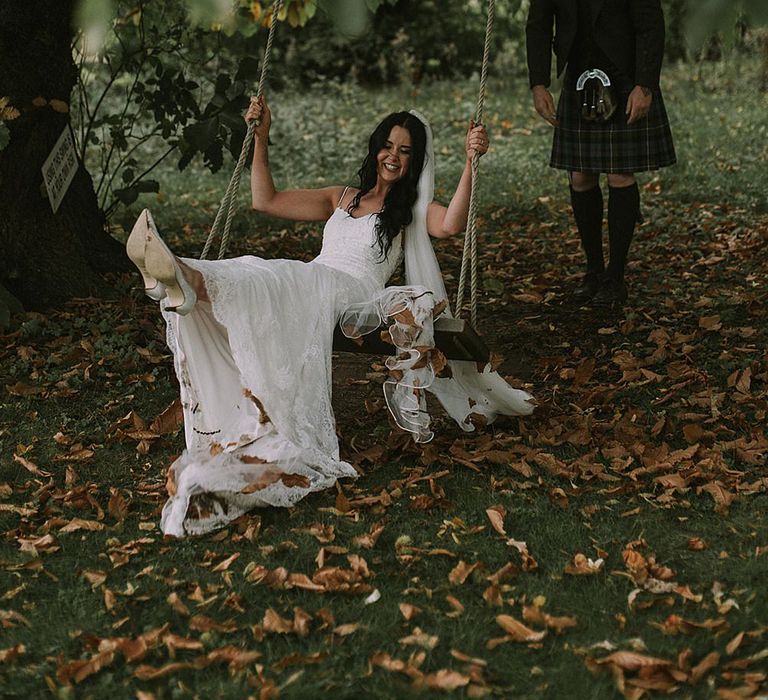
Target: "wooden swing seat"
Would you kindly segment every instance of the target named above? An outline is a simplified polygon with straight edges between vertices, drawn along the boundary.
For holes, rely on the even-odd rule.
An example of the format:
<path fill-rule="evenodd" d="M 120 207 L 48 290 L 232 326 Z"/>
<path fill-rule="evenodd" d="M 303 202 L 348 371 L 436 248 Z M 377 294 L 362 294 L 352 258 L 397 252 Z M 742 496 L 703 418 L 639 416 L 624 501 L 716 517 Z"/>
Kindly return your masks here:
<path fill-rule="evenodd" d="M 481 362 L 487 362 L 490 357 L 490 351 L 482 339 L 470 324 L 463 319 L 459 318 L 441 317 L 434 322 L 434 333 L 435 345 L 448 359 Z M 392 355 L 394 349 L 393 345 L 382 340 L 380 332 L 372 332 L 356 340 L 351 339 L 345 336 L 337 324 L 334 334 L 333 350 L 339 352 L 345 352 L 380 355 Z M 386 326 L 382 326 L 379 331 L 386 330 Z"/>

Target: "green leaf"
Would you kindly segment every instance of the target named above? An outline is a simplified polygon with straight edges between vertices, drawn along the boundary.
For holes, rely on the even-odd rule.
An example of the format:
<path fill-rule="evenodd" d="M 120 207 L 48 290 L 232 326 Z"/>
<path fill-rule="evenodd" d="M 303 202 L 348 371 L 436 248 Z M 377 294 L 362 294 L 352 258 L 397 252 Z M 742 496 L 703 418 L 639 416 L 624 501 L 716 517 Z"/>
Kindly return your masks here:
<path fill-rule="evenodd" d="M 159 182 L 155 180 L 142 180 L 135 185 L 140 193 L 155 193 L 159 192 Z"/>
<path fill-rule="evenodd" d="M 159 192 L 159 182 L 154 180 L 143 180 L 129 187 L 118 189 L 113 192 L 114 196 L 125 205 L 129 205 L 135 202 L 141 193 L 155 193 Z"/>
<path fill-rule="evenodd" d="M 218 118 L 211 118 L 196 123 L 189 126 L 184 129 L 183 136 L 184 141 L 197 151 L 204 151 L 209 145 L 215 141 L 219 126 Z"/>

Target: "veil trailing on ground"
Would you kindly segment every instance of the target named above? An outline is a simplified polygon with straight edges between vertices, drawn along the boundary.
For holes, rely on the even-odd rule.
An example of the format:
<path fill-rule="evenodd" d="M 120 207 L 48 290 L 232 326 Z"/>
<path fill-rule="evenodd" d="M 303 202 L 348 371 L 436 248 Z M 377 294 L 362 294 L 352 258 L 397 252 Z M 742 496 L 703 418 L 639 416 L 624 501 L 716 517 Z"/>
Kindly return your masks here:
<path fill-rule="evenodd" d="M 472 361 L 440 360 L 446 367 L 436 368 L 434 348 L 433 309 L 443 307 L 442 315 L 451 316 L 445 284 L 427 229 L 427 213 L 434 196 L 435 163 L 432 132 L 426 117 L 412 109 L 410 113 L 422 122 L 426 131 L 426 154 L 418 185 L 418 197 L 413 209 L 413 219 L 404 234 L 404 254 L 406 287 L 389 287 L 371 303 L 354 305 L 346 310 L 341 319 L 342 331 L 351 338 L 377 330 L 382 321 L 389 322 L 389 333 L 398 353 L 385 362 L 393 375 L 385 384 L 384 393 L 389 409 L 400 427 L 413 433 L 416 442 L 428 442 L 433 435 L 429 428 L 430 421 L 423 390 L 427 390 L 434 394 L 452 418 L 467 432 L 475 431 L 473 414 L 490 423 L 499 415 L 529 415 L 533 410 L 532 396 L 527 393 L 513 388 L 488 364 L 482 370 Z"/>

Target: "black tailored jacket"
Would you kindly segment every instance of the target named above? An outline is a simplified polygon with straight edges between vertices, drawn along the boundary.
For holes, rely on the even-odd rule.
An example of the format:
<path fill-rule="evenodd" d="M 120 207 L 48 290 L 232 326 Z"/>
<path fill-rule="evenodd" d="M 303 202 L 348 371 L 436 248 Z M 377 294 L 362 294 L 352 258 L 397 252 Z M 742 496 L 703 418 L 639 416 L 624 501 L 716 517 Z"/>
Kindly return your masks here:
<path fill-rule="evenodd" d="M 660 0 L 590 0 L 594 40 L 607 57 L 623 74 L 634 78 L 634 84 L 654 89 L 658 87 L 664 51 L 665 25 Z M 526 29 L 527 57 L 530 85 L 550 85 L 552 51 L 557 59 L 557 76 L 561 75 L 565 67 L 576 37 L 578 25 L 578 0 L 531 0 Z"/>

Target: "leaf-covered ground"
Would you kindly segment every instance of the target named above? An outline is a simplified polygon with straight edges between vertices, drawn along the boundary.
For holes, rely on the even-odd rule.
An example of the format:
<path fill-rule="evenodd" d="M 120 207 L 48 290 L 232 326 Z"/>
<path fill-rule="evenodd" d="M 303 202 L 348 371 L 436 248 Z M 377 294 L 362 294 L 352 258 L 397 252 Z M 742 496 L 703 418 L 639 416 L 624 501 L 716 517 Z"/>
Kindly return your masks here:
<path fill-rule="evenodd" d="M 165 496 L 165 469 L 182 447 L 175 381 L 156 308 L 136 288 L 138 278 L 117 279 L 114 300 L 80 300 L 43 314 L 29 313 L 3 341 L 0 357 L 0 690 L 3 697 L 231 698 L 389 698 L 405 696 L 635 698 L 673 691 L 682 698 L 752 698 L 766 694 L 768 659 L 768 484 L 766 424 L 768 405 L 768 217 L 764 200 L 764 96 L 755 95 L 720 117 L 729 92 L 678 74 L 668 94 L 682 160 L 677 169 L 642 179 L 645 221 L 638 231 L 630 274 L 631 302 L 623 312 L 600 312 L 570 304 L 567 292 L 578 277 L 580 258 L 561 179 L 544 168 L 548 131 L 531 118 L 525 92 L 500 95 L 488 120 L 495 146 L 484 173 L 481 330 L 504 360 L 500 370 L 534 394 L 540 404 L 531 418 L 501 420 L 489 431 L 464 435 L 435 408 L 436 440 L 420 448 L 390 427 L 381 396 L 382 359 L 345 354 L 337 357 L 334 398 L 342 453 L 362 475 L 286 510 L 258 511 L 210 537 L 164 540 L 156 525 Z M 318 184 L 352 171 L 363 128 L 397 99 L 427 104 L 436 118 L 437 144 L 446 143 L 441 178 L 448 189 L 464 114 L 472 111 L 471 84 L 365 96 L 356 113 L 351 92 L 273 98 L 285 106 L 275 137 L 279 177 L 292 184 Z M 221 190 L 220 177 L 182 173 L 152 206 L 173 247 L 194 255 Z M 281 225 L 242 216 L 233 252 L 309 259 L 319 248 L 318 227 Z M 457 275 L 462 243 L 441 242 L 439 255 L 449 281 Z M 340 131 L 335 143 L 322 143 L 318 112 Z M 303 144 L 286 134 L 309 134 Z M 123 214 L 126 228 L 137 211 Z"/>

